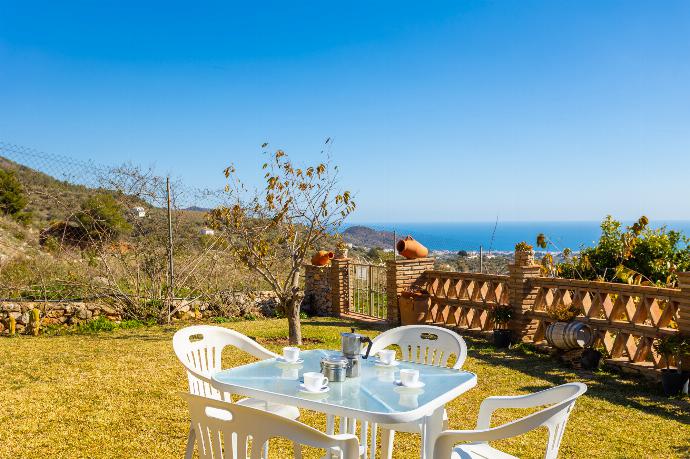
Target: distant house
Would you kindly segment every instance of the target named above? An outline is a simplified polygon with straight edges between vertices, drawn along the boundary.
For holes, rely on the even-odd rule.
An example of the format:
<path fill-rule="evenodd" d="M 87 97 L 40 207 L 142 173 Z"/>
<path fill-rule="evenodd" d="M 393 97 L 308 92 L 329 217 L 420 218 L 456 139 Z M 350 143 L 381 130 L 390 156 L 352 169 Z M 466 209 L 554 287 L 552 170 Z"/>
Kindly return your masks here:
<path fill-rule="evenodd" d="M 131 210 L 132 214 L 136 217 L 140 218 L 144 218 L 146 215 L 146 210 L 142 207 L 133 207 Z"/>
<path fill-rule="evenodd" d="M 212 236 L 216 233 L 215 232 L 213 229 L 207 228 L 203 228 L 202 230 L 201 228 L 200 234 L 203 236 Z"/>

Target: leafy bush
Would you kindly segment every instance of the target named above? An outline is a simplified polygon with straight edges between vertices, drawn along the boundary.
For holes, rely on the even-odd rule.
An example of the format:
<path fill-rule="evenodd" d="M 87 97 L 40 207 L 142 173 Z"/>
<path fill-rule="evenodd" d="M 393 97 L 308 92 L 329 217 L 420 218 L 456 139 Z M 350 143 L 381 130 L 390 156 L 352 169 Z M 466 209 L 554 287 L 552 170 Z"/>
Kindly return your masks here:
<path fill-rule="evenodd" d="M 12 171 L 0 169 L 0 212 L 10 216 L 19 221 L 27 222 L 30 218 L 30 213 L 24 211 L 28 202 L 21 184 Z"/>
<path fill-rule="evenodd" d="M 496 328 L 506 328 L 513 316 L 513 308 L 509 305 L 497 305 L 490 310 L 490 316 L 495 324 Z"/>
<path fill-rule="evenodd" d="M 655 341 L 653 345 L 654 351 L 665 357 L 666 363 L 666 368 L 670 370 L 671 359 L 675 358 L 679 373 L 681 366 L 681 361 L 686 354 L 690 353 L 690 339 L 683 336 L 678 333 L 678 334 L 666 336 Z"/>
<path fill-rule="evenodd" d="M 679 231 L 669 230 L 665 227 L 654 229 L 648 228 L 648 219 L 644 216 L 632 225 L 624 228 L 621 223 L 608 215 L 601 223 L 601 235 L 597 246 L 582 249 L 580 253 L 555 266 L 556 273 L 562 277 L 625 283 L 631 284 L 675 286 L 677 282 L 676 272 L 690 270 L 690 240 Z"/>
<path fill-rule="evenodd" d="M 125 218 L 121 206 L 112 195 L 104 193 L 100 193 L 86 199 L 81 205 L 81 209 L 74 217 L 75 221 L 85 230 L 87 236 L 91 241 L 104 242 L 117 239 L 131 230 L 131 226 Z"/>
<path fill-rule="evenodd" d="M 528 252 L 532 251 L 533 247 L 525 242 L 526 241 L 518 242 L 515 246 L 515 250 L 518 251 L 524 252 Z"/>
<path fill-rule="evenodd" d="M 157 322 L 150 320 L 144 321 L 133 319 L 135 320 L 125 320 L 118 323 L 111 320 L 103 316 L 96 317 L 97 318 L 76 326 L 76 331 L 79 333 L 92 333 L 113 331 L 119 329 L 132 329 L 155 325 Z"/>

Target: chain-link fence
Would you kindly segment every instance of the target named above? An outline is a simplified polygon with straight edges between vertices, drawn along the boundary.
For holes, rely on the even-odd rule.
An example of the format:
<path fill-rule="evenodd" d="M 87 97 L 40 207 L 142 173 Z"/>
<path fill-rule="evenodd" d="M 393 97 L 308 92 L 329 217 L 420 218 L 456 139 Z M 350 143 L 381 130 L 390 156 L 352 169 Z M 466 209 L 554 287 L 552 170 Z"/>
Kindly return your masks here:
<path fill-rule="evenodd" d="M 224 241 L 205 225 L 206 209 L 223 203 L 223 191 L 199 189 L 188 185 L 181 178 L 169 178 L 135 164 L 106 165 L 43 152 L 0 141 L 0 169 L 10 172 L 19 184 L 27 202 L 24 226 L 3 219 L 4 235 L 0 240 L 0 282 L 0 298 L 52 300 L 106 298 L 115 303 L 127 314 L 137 317 L 170 314 L 174 298 L 199 299 L 221 302 L 228 290 L 253 290 L 261 286 L 256 278 L 231 260 L 224 249 Z"/>

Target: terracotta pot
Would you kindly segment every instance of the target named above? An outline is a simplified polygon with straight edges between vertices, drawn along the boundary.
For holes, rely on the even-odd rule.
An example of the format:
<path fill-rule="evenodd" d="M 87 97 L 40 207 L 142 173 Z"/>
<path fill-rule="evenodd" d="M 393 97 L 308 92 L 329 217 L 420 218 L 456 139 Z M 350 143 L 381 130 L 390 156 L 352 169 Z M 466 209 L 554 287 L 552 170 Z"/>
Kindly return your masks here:
<path fill-rule="evenodd" d="M 397 241 L 396 248 L 399 254 L 408 259 L 412 259 L 423 258 L 428 255 L 428 249 L 421 244 L 415 240 L 410 236 L 408 236 L 404 239 Z"/>
<path fill-rule="evenodd" d="M 412 297 L 403 297 L 401 295 L 398 299 L 401 325 L 406 325 L 423 324 L 429 322 L 429 297 L 425 295 L 420 295 Z"/>
<path fill-rule="evenodd" d="M 327 251 L 319 251 L 313 255 L 311 261 L 312 265 L 319 266 L 324 266 L 328 264 L 334 257 L 334 253 Z"/>

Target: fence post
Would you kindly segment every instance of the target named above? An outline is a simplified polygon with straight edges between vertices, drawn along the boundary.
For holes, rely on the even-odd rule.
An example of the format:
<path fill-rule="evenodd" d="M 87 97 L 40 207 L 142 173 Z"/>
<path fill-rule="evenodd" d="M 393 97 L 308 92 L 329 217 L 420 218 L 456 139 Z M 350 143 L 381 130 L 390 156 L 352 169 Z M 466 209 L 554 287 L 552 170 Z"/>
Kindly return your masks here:
<path fill-rule="evenodd" d="M 531 280 L 540 276 L 540 266 L 534 263 L 533 252 L 520 251 L 516 250 L 514 263 L 509 265 L 509 278 L 508 282 L 509 292 L 509 302 L 513 309 L 513 316 L 510 325 L 514 335 L 518 340 L 526 342 L 532 341 L 538 326 L 538 322 L 529 318 L 526 313 L 533 309 L 538 289 Z"/>
<path fill-rule="evenodd" d="M 680 333 L 686 335 L 690 336 L 690 272 L 677 272 L 679 286 L 681 293 L 678 311 L 678 328 Z"/>
<path fill-rule="evenodd" d="M 433 269 L 435 258 L 421 258 L 412 260 L 404 259 L 386 260 L 386 284 L 387 306 L 387 321 L 392 325 L 397 326 L 400 322 L 399 314 L 398 295 L 406 288 L 413 284 L 421 282 L 425 271 Z"/>
<path fill-rule="evenodd" d="M 349 270 L 350 258 L 343 258 L 341 259 L 333 259 L 331 262 L 330 273 L 331 295 L 331 316 L 338 317 L 349 311 Z"/>

